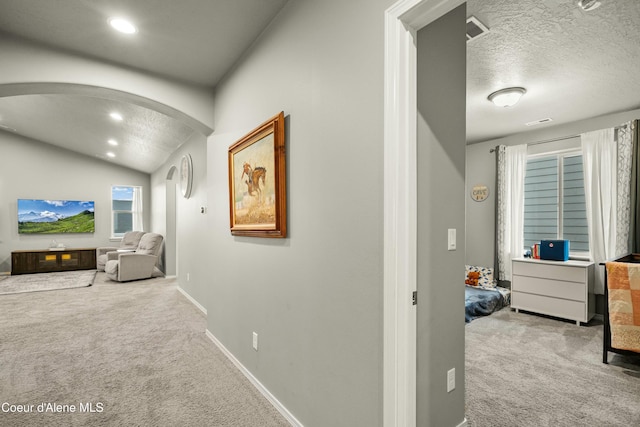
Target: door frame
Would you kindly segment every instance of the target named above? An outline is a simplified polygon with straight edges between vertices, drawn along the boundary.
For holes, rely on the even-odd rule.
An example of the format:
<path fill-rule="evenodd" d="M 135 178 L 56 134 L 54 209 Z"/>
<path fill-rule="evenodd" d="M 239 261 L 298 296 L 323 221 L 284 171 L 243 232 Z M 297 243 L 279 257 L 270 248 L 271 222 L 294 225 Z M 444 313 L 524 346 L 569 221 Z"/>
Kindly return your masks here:
<path fill-rule="evenodd" d="M 169 277 L 178 277 L 177 228 L 178 202 L 178 197 L 179 191 L 177 188 L 178 182 L 177 178 L 179 173 L 178 169 L 175 165 L 171 165 L 166 177 L 165 184 L 165 240 L 165 274 Z"/>
<path fill-rule="evenodd" d="M 465 2 L 465 0 L 399 0 L 385 11 L 384 103 L 384 276 L 383 280 L 384 306 L 383 335 L 383 426 L 388 427 L 414 427 L 416 423 L 416 310 L 412 302 L 413 293 L 417 288 L 417 168 L 416 160 L 417 144 L 417 31 Z"/>

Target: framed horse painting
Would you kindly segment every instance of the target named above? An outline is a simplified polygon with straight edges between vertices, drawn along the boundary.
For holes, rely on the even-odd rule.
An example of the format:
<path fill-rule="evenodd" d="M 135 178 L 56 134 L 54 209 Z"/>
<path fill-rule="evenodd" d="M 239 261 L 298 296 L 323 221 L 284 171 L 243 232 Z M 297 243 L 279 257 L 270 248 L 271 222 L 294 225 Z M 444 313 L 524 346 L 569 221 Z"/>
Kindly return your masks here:
<path fill-rule="evenodd" d="M 230 226 L 232 235 L 257 237 L 286 238 L 286 186 L 284 114 L 280 113 L 255 129 L 231 146 L 228 152 L 230 212 Z"/>

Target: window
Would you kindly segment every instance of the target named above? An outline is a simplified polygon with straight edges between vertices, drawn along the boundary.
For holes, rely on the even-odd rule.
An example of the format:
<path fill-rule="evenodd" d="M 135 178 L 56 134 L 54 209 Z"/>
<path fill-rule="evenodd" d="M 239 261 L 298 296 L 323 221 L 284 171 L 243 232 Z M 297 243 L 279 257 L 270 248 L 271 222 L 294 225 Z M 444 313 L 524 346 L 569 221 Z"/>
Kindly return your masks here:
<path fill-rule="evenodd" d="M 121 237 L 127 232 L 135 230 L 138 231 L 143 231 L 142 214 L 143 214 L 142 205 L 142 187 L 128 186 L 112 186 L 112 237 Z"/>
<path fill-rule="evenodd" d="M 578 255 L 586 255 L 589 251 L 589 246 L 584 187 L 582 154 L 578 151 L 551 155 L 533 156 L 528 158 L 525 180 L 524 237 L 525 249 L 529 249 L 534 244 L 543 239 L 569 239 L 571 253 Z"/>

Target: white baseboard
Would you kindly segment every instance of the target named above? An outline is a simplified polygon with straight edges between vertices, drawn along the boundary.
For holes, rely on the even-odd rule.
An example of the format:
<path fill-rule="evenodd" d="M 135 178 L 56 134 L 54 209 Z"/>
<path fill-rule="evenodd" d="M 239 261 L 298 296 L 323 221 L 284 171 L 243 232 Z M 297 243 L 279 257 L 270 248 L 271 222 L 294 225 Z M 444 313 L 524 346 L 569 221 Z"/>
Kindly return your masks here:
<path fill-rule="evenodd" d="M 260 383 L 242 363 L 238 360 L 235 357 L 207 328 L 206 334 L 212 341 L 225 355 L 245 376 L 254 386 L 280 413 L 293 427 L 304 427 L 286 408 L 282 403 L 278 401 L 276 397 L 272 395 L 266 387 Z"/>
<path fill-rule="evenodd" d="M 179 286 L 177 286 L 177 290 L 180 292 L 193 304 L 201 311 L 206 315 L 207 315 L 207 309 L 199 303 L 184 290 Z"/>

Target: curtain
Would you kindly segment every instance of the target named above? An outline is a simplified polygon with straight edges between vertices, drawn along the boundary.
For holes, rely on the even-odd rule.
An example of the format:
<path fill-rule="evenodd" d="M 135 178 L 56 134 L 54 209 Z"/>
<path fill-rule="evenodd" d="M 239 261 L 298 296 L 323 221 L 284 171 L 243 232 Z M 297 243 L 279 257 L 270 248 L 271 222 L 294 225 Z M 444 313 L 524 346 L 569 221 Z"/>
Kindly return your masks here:
<path fill-rule="evenodd" d="M 637 196 L 640 189 L 640 174 L 638 161 L 640 154 L 638 136 L 638 120 L 635 120 L 630 123 L 630 131 L 632 150 L 632 163 L 630 181 L 630 251 L 634 253 L 640 252 L 640 197 Z"/>
<path fill-rule="evenodd" d="M 144 231 L 143 216 L 143 212 L 142 187 L 133 187 L 132 212 L 132 231 Z"/>
<path fill-rule="evenodd" d="M 585 192 L 590 251 L 590 258 L 595 264 L 626 254 L 629 250 L 630 220 L 630 183 L 632 159 L 631 129 L 630 125 L 624 125 L 616 129 L 611 128 L 581 134 L 584 168 Z M 604 294 L 604 269 L 596 268 L 595 294 Z"/>
<path fill-rule="evenodd" d="M 631 201 L 631 182 L 633 158 L 633 135 L 632 122 L 628 122 L 616 128 L 617 162 L 617 189 L 616 248 L 616 255 L 623 255 L 630 252 L 631 244 Z"/>
<path fill-rule="evenodd" d="M 498 280 L 505 281 L 511 281 L 511 260 L 522 256 L 524 249 L 523 235 L 524 231 L 524 182 L 526 169 L 527 147 L 525 143 L 522 145 L 507 147 L 502 145 L 497 148 L 497 215 L 496 232 L 497 266 Z"/>

